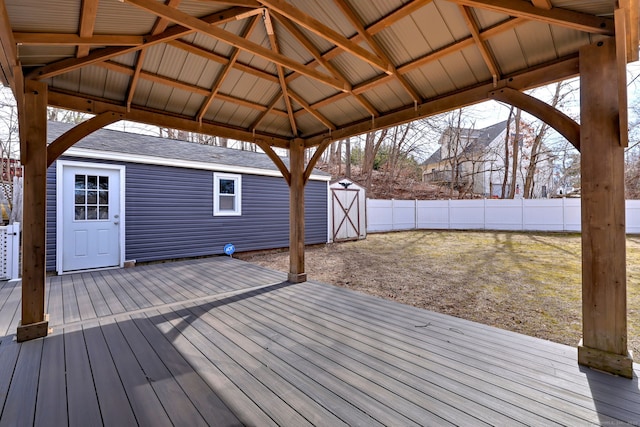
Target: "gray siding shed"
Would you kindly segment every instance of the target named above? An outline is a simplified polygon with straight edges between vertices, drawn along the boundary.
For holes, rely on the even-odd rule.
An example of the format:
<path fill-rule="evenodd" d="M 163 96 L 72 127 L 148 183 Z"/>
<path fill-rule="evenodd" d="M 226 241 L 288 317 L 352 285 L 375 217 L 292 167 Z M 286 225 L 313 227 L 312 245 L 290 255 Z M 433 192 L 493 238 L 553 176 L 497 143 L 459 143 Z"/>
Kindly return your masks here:
<path fill-rule="evenodd" d="M 222 254 L 225 243 L 233 243 L 238 252 L 285 247 L 289 246 L 289 188 L 282 177 L 242 173 L 242 216 L 213 216 L 213 201 L 214 171 L 207 170 L 71 156 L 63 156 L 63 160 L 122 165 L 126 166 L 125 183 L 125 259 L 139 262 Z M 328 238 L 328 182 L 324 180 L 309 180 L 305 192 L 305 216 L 306 226 L 305 243 L 310 244 L 326 243 Z M 56 271 L 56 163 L 47 170 L 47 270 Z M 198 144 L 183 142 L 198 149 L 215 148 L 218 152 L 221 147 L 199 146 Z M 249 153 L 254 156 L 267 157 L 256 153 Z M 119 132 L 108 134 L 117 137 Z"/>

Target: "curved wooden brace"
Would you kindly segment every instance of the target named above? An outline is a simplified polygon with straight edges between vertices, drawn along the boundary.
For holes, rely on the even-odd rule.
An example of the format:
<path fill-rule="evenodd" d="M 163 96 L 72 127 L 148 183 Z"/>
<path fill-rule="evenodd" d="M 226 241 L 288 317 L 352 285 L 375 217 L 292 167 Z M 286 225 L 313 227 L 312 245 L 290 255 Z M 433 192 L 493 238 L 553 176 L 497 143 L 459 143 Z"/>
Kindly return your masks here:
<path fill-rule="evenodd" d="M 563 113 L 555 108 L 531 96 L 514 89 L 507 87 L 494 90 L 489 93 L 489 98 L 505 102 L 531 114 L 549 125 L 557 131 L 563 136 L 580 152 L 580 125 Z"/>
<path fill-rule="evenodd" d="M 331 139 L 327 139 L 320 144 L 317 148 L 312 157 L 308 163 L 305 170 L 304 177 L 304 183 L 306 184 L 310 177 L 312 173 L 313 169 L 323 153 L 326 149 L 331 143 L 332 141 Z"/>
<path fill-rule="evenodd" d="M 282 174 L 285 180 L 290 187 L 291 184 L 291 174 L 289 170 L 282 160 L 269 145 L 265 142 L 261 140 L 254 140 L 254 143 L 260 147 L 265 153 L 274 163 Z"/>
<path fill-rule="evenodd" d="M 47 168 L 69 148 L 81 139 L 105 126 L 123 119 L 125 115 L 113 112 L 105 112 L 95 116 L 88 120 L 77 125 L 59 137 L 47 146 Z"/>

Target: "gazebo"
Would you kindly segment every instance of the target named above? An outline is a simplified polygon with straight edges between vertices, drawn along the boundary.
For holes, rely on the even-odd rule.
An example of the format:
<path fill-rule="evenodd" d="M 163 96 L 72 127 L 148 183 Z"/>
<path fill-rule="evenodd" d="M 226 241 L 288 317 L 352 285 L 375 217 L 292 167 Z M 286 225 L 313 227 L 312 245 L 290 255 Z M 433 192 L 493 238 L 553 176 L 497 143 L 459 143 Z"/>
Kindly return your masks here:
<path fill-rule="evenodd" d="M 18 103 L 22 162 L 24 166 L 24 220 L 21 324 L 16 332 L 19 342 L 45 336 L 49 327 L 44 309 L 46 168 L 79 139 L 115 121 L 128 120 L 253 142 L 269 155 L 290 186 L 290 282 L 306 281 L 304 257 L 304 188 L 312 169 L 330 142 L 406 122 L 493 98 L 517 106 L 551 125 L 581 152 L 582 189 L 583 337 L 578 353 L 578 363 L 627 377 L 633 376 L 632 358 L 627 349 L 627 328 L 623 157 L 627 139 L 626 63 L 638 60 L 639 4 L 634 0 L 341 0 L 314 2 L 299 0 L 49 0 L 0 0 L 0 81 L 11 88 Z M 579 75 L 581 91 L 581 124 L 522 91 Z M 47 146 L 47 106 L 79 111 L 95 115 Z M 286 167 L 273 147 L 289 150 L 290 166 Z"/>

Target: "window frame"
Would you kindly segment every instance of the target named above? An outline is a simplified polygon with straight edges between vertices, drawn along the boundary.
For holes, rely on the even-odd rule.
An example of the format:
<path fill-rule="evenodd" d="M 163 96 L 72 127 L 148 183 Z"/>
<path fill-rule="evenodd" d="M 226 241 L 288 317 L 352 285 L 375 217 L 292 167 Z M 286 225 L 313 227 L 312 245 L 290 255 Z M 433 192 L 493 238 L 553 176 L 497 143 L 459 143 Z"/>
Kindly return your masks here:
<path fill-rule="evenodd" d="M 214 216 L 241 216 L 242 212 L 242 175 L 238 174 L 224 173 L 214 172 L 213 176 L 214 180 L 213 184 L 214 188 L 213 213 Z M 220 180 L 223 179 L 232 180 L 235 182 L 234 187 L 235 192 L 234 209 L 232 210 L 220 210 Z"/>

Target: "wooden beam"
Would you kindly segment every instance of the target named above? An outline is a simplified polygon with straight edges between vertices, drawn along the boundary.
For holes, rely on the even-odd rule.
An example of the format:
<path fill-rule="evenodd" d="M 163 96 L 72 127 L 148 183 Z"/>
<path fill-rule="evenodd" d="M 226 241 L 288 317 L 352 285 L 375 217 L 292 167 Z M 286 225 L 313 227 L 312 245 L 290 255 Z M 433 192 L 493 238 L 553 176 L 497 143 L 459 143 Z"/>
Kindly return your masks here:
<path fill-rule="evenodd" d="M 530 2 L 526 0 L 451 0 L 452 2 L 472 7 L 484 9 L 516 17 L 522 17 L 530 20 L 537 21 L 569 28 L 590 33 L 614 36 L 614 27 L 612 19 L 577 12 L 566 9 L 554 8 L 548 10 L 536 7 Z"/>
<path fill-rule="evenodd" d="M 469 89 L 463 90 L 453 94 L 430 100 L 416 106 L 411 106 L 382 115 L 374 120 L 367 119 L 343 126 L 334 132 L 325 132 L 307 137 L 305 143 L 307 147 L 315 146 L 328 139 L 335 140 L 344 139 L 364 133 L 397 125 L 469 105 L 489 100 L 489 94 L 496 89 L 493 82 L 488 82 Z M 497 88 L 509 87 L 520 91 L 540 86 L 576 76 L 578 72 L 578 57 L 571 57 L 516 75 L 508 76 L 497 82 Z"/>
<path fill-rule="evenodd" d="M 23 341 L 46 336 L 48 332 L 48 323 L 45 313 L 45 290 L 46 262 L 45 256 L 46 240 L 45 226 L 46 222 L 47 118 L 47 84 L 29 80 L 25 82 L 25 97 L 26 127 L 19 130 L 26 135 L 22 138 L 26 146 L 26 159 L 21 160 L 24 168 L 23 222 L 22 231 L 23 247 L 22 274 L 22 299 L 21 320 L 17 332 L 17 341 Z"/>
<path fill-rule="evenodd" d="M 547 10 L 549 10 L 553 7 L 550 0 L 532 0 L 532 3 L 535 7 Z"/>
<path fill-rule="evenodd" d="M 303 45 L 314 58 L 318 65 L 323 67 L 331 73 L 335 77 L 341 80 L 347 84 L 350 84 L 346 78 L 341 73 L 332 63 L 327 60 L 325 60 L 320 52 L 311 41 L 292 22 L 284 17 L 282 17 L 276 12 L 271 12 L 283 27 L 287 29 L 296 40 Z M 359 103 L 373 116 L 378 116 L 379 112 L 362 96 L 349 91 L 348 93 L 354 96 Z M 294 80 L 290 76 L 297 76 L 297 74 L 293 73 L 287 77 L 287 82 Z"/>
<path fill-rule="evenodd" d="M 0 0 L 0 81 L 3 85 L 11 87 L 14 93 L 15 94 L 23 92 L 25 88 L 16 86 L 13 74 L 14 72 L 14 67 L 18 64 L 16 44 L 11 31 L 11 24 L 5 4 L 4 0 Z"/>
<path fill-rule="evenodd" d="M 293 107 L 289 96 L 287 83 L 286 81 L 283 67 L 279 64 L 275 64 L 284 101 L 291 129 L 292 136 L 298 136 L 298 130 L 296 121 L 294 115 Z M 268 36 L 271 48 L 274 53 L 280 54 L 278 42 L 275 33 L 273 25 L 268 9 L 265 9 L 264 16 L 264 21 L 266 32 Z"/>
<path fill-rule="evenodd" d="M 98 63 L 119 56 L 123 55 L 185 36 L 194 33 L 194 30 L 179 25 L 175 25 L 162 33 L 155 36 L 149 36 L 143 45 L 131 47 L 109 47 L 101 49 L 97 49 L 86 56 L 81 58 L 72 58 L 59 61 L 39 68 L 32 71 L 27 77 L 33 79 L 44 79 L 52 77 L 81 68 L 85 66 Z M 200 18 L 201 21 L 211 24 L 220 24 L 233 21 L 237 15 L 246 11 L 246 8 L 233 8 L 219 12 Z"/>
<path fill-rule="evenodd" d="M 256 141 L 255 144 L 262 149 L 265 153 L 274 163 L 281 173 L 283 177 L 289 186 L 291 183 L 291 175 L 285 164 L 281 158 L 275 152 L 272 147 L 262 141 Z"/>
<path fill-rule="evenodd" d="M 289 158 L 291 178 L 290 185 L 290 213 L 289 217 L 290 223 L 290 268 L 288 276 L 288 281 L 294 283 L 299 283 L 307 280 L 307 276 L 305 272 L 305 259 L 304 255 L 305 247 L 305 197 L 304 193 L 305 187 L 305 182 L 304 178 L 305 170 L 305 148 L 304 141 L 300 139 L 295 139 L 290 143 Z"/>
<path fill-rule="evenodd" d="M 315 166 L 320 159 L 325 150 L 328 148 L 333 141 L 331 140 L 327 140 L 322 143 L 316 147 L 316 150 L 306 166 L 304 176 L 304 180 L 305 184 L 308 182 Z"/>
<path fill-rule="evenodd" d="M 494 56 L 480 35 L 480 29 L 471 11 L 467 6 L 459 5 L 460 11 L 474 40 L 477 47 L 495 82 L 501 77 L 500 69 Z"/>
<path fill-rule="evenodd" d="M 332 87 L 341 91 L 346 90 L 350 90 L 350 86 L 345 86 L 344 83 L 333 77 L 307 67 L 283 55 L 274 53 L 269 49 L 245 39 L 239 36 L 209 24 L 184 12 L 168 7 L 153 0 L 122 0 L 125 2 L 136 6 L 147 11 L 170 20 L 180 25 L 210 36 L 260 57 L 300 73 L 312 79 Z"/>
<path fill-rule="evenodd" d="M 355 43 L 352 42 L 341 34 L 312 17 L 302 12 L 288 3 L 282 0 L 258 0 L 264 5 L 276 11 L 299 25 L 341 48 L 346 52 L 359 58 L 369 64 L 387 73 L 391 73 L 391 64 Z"/>
<path fill-rule="evenodd" d="M 98 114 L 106 112 L 111 112 L 123 115 L 123 119 L 142 123 L 223 137 L 244 141 L 253 142 L 260 140 L 269 145 L 284 148 L 288 147 L 289 139 L 283 138 L 279 136 L 260 132 L 252 132 L 227 125 L 210 122 L 203 120 L 201 124 L 192 117 L 149 108 L 132 107 L 129 111 L 122 105 L 109 100 L 84 96 L 53 89 L 49 91 L 49 105 L 62 108 L 93 114 Z"/>
<path fill-rule="evenodd" d="M 633 377 L 633 364 L 627 348 L 626 261 L 625 201 L 624 190 L 624 149 L 619 143 L 620 133 L 627 131 L 619 128 L 618 116 L 619 112 L 616 49 L 615 40 L 611 39 L 581 47 L 580 53 L 581 155 L 582 265 L 583 338 L 578 350 L 578 363 L 629 378 Z"/>
<path fill-rule="evenodd" d="M 234 48 L 228 60 L 214 82 L 211 88 L 211 92 L 200 107 L 195 119 L 197 119 L 200 123 L 214 99 L 218 93 L 224 81 L 233 68 L 240 54 L 240 49 Z M 252 33 L 256 26 L 258 21 L 258 16 L 253 16 L 241 34 L 241 37 L 246 38 Z"/>
<path fill-rule="evenodd" d="M 517 107 L 529 113 L 548 124 L 564 137 L 580 152 L 580 128 L 579 124 L 562 112 L 539 100 L 531 96 L 511 88 L 506 87 L 489 93 L 491 99 L 498 100 Z"/>
<path fill-rule="evenodd" d="M 76 34 L 44 33 L 36 33 L 14 32 L 13 34 L 17 44 L 21 45 L 44 46 L 141 46 L 144 42 L 144 36 L 117 35 L 102 35 L 80 36 Z"/>
<path fill-rule="evenodd" d="M 640 43 L 640 3 L 636 0 L 618 0 L 619 9 L 625 10 L 625 29 L 626 37 L 627 59 L 628 62 L 634 62 L 640 59 L 639 45 Z M 616 32 L 618 35 L 618 30 L 616 27 Z"/>
<path fill-rule="evenodd" d="M 367 32 L 360 18 L 345 0 L 333 0 L 335 2 L 358 32 L 380 58 L 384 60 L 388 64 L 388 74 L 392 75 L 409 95 L 414 102 L 420 102 L 422 97 L 403 76 L 399 74 L 397 69 L 388 56 L 382 49 L 372 36 Z"/>
<path fill-rule="evenodd" d="M 314 118 L 320 122 L 329 129 L 333 130 L 337 129 L 335 125 L 320 113 L 316 110 L 310 107 L 310 106 L 303 98 L 293 91 L 289 89 L 288 94 L 295 102 L 301 105 L 303 109 L 313 116 Z"/>
<path fill-rule="evenodd" d="M 202 57 L 219 63 L 225 65 L 229 63 L 229 58 L 223 56 L 192 44 L 181 40 L 173 40 L 167 42 L 167 44 Z M 240 62 L 236 61 L 233 66 L 235 69 L 275 83 L 279 82 L 278 77 L 272 74 Z"/>
<path fill-rule="evenodd" d="M 98 0 L 82 0 L 82 3 L 80 15 L 80 19 L 79 34 L 80 38 L 85 38 L 93 35 L 98 8 Z M 78 45 L 76 57 L 84 57 L 90 52 L 90 45 Z"/>
<path fill-rule="evenodd" d="M 619 8 L 615 10 L 614 17 L 616 32 L 615 42 L 616 40 L 617 80 L 618 84 L 619 122 L 620 129 L 628 130 L 627 72 L 626 68 L 628 51 L 627 50 L 627 21 L 628 15 L 626 10 Z M 620 132 L 620 145 L 623 147 L 628 147 L 628 132 Z"/>
<path fill-rule="evenodd" d="M 112 112 L 104 112 L 78 124 L 60 136 L 47 146 L 47 168 L 69 148 L 77 142 L 88 135 L 110 124 L 114 123 L 123 119 L 123 115 Z"/>

